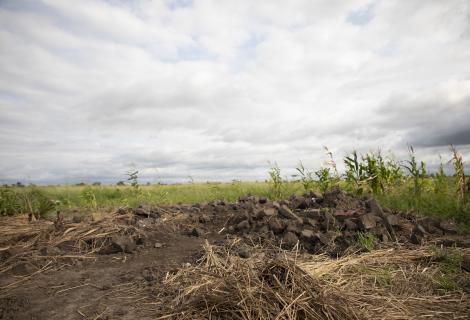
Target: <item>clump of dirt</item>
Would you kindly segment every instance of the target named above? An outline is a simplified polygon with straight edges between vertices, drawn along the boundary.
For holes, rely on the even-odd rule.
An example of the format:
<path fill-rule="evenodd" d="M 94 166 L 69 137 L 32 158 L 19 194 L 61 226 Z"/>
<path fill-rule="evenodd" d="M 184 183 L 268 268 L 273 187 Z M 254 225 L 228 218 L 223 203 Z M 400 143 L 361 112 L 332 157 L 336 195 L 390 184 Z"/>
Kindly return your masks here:
<path fill-rule="evenodd" d="M 276 243 L 286 249 L 291 249 L 298 245 L 310 253 L 328 253 L 334 255 L 342 255 L 357 244 L 359 234 L 368 234 L 373 235 L 373 240 L 380 243 L 385 244 L 398 241 L 404 243 L 421 244 L 425 241 L 437 236 L 452 235 L 457 234 L 457 228 L 454 223 L 442 219 L 428 217 L 419 219 L 386 209 L 382 209 L 375 199 L 359 199 L 340 190 L 336 189 L 323 195 L 316 193 L 311 193 L 300 196 L 293 196 L 289 200 L 277 201 L 260 200 L 255 197 L 242 197 L 239 202 L 243 213 L 231 217 L 228 221 L 227 232 Z M 470 243 L 454 241 L 453 244 L 466 246 Z"/>

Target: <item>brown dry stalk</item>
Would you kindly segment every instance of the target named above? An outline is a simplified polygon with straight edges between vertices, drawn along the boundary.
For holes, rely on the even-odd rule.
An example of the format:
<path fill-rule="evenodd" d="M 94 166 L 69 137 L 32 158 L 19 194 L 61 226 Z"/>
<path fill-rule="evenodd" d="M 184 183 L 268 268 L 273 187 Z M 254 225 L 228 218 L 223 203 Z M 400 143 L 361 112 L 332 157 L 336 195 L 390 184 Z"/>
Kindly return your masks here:
<path fill-rule="evenodd" d="M 166 292 L 174 294 L 174 299 L 168 304 L 167 315 L 163 316 L 178 319 L 204 318 L 249 319 L 360 319 L 360 314 L 351 308 L 346 300 L 332 289 L 325 295 L 316 279 L 310 276 L 298 267 L 292 260 L 283 258 L 272 258 L 266 261 L 249 259 L 245 260 L 220 251 L 219 248 L 205 244 L 205 257 L 198 266 L 181 269 L 174 275 L 167 277 L 164 282 Z"/>
<path fill-rule="evenodd" d="M 449 291 L 444 293 L 436 288 L 434 278 L 441 275 L 438 264 L 433 262 L 434 252 L 429 248 L 421 248 L 419 249 L 397 249 L 379 250 L 358 256 L 354 255 L 332 260 L 325 256 L 313 256 L 299 263 L 299 267 L 312 276 L 321 278 L 325 290 L 328 286 L 341 291 L 342 295 L 348 299 L 352 306 L 362 311 L 367 319 L 417 319 L 421 318 L 448 319 L 464 318 L 470 314 L 470 301 L 467 293 L 457 290 Z M 465 278 L 465 273 L 460 275 Z"/>

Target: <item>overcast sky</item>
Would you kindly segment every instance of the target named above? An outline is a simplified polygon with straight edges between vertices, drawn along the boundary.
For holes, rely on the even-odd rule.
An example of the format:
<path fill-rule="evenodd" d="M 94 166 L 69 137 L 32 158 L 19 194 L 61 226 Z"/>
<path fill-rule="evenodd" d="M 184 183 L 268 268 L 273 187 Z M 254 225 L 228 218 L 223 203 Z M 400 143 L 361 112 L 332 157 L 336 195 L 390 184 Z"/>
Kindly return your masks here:
<path fill-rule="evenodd" d="M 138 168 L 144 181 L 188 181 L 188 175 L 197 180 L 265 179 L 269 161 L 277 161 L 287 176 L 301 159 L 308 168 L 318 169 L 326 158 L 321 146 L 328 145 L 338 160 L 354 148 L 366 152 L 380 147 L 386 154 L 390 149 L 399 157 L 406 155 L 407 145 L 414 145 L 419 158 L 428 161 L 430 168 L 438 164 L 440 152 L 445 160 L 449 160 L 448 143 L 454 143 L 470 163 L 470 0 L 296 1 L 149 0 L 133 1 L 0 0 L 0 182 L 68 183 L 101 181 L 109 183 L 124 179 L 126 170 Z"/>

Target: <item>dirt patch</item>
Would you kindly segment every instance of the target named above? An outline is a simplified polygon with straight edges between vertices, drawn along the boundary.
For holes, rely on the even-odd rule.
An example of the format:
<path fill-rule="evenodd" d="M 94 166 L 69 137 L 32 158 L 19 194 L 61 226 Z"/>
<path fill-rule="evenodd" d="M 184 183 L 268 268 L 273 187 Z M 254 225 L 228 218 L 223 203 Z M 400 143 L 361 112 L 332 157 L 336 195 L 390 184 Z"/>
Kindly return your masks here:
<path fill-rule="evenodd" d="M 344 319 L 346 314 L 351 317 L 361 318 L 364 313 L 335 294 L 329 286 L 329 296 L 324 296 L 323 286 L 296 267 L 301 258 L 318 256 L 349 257 L 351 253 L 367 251 L 358 244 L 358 234 L 372 234 L 376 248 L 417 248 L 427 243 L 456 247 L 467 247 L 469 238 L 458 235 L 453 222 L 432 218 L 422 219 L 381 208 L 374 199 L 359 199 L 338 190 L 323 195 L 312 193 L 277 202 L 252 196 L 241 197 L 235 204 L 221 201 L 199 204 L 155 207 L 123 208 L 93 221 L 58 216 L 55 222 L 41 221 L 28 222 L 27 217 L 11 217 L 3 219 L 0 229 L 0 313 L 2 319 L 151 319 L 166 315 L 175 318 L 207 317 L 224 318 L 241 318 L 249 313 L 252 318 L 270 318 L 280 314 L 280 318 L 316 318 Z M 468 267 L 468 254 L 464 254 L 461 262 L 463 273 Z M 241 298 L 224 304 L 228 296 Z M 343 301 L 341 310 L 333 301 Z M 251 295 L 261 286 L 257 298 Z M 315 296 L 319 304 L 308 302 Z M 208 256 L 209 248 L 217 251 Z"/>

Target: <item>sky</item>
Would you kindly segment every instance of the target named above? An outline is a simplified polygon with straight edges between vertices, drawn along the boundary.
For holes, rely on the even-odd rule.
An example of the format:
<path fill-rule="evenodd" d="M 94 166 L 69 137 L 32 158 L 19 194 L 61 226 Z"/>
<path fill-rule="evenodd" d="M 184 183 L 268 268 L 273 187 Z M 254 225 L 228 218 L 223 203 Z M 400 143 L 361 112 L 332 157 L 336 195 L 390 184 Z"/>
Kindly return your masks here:
<path fill-rule="evenodd" d="M 46 184 L 88 182 L 112 183 L 125 179 L 127 171 L 137 169 L 142 181 L 157 182 L 265 180 L 270 163 L 276 162 L 288 177 L 300 160 L 312 171 L 322 166 L 327 158 L 322 146 L 330 148 L 341 169 L 341 158 L 355 149 L 363 153 L 379 149 L 385 154 L 392 152 L 399 159 L 406 157 L 408 145 L 414 146 L 418 159 L 426 161 L 431 169 L 438 166 L 440 154 L 444 162 L 450 159 L 449 144 L 455 145 L 469 165 L 470 161 L 470 0 L 384 0 L 380 1 L 242 0 L 233 1 L 213 0 L 93 0 L 0 0 L 0 181 Z"/>

